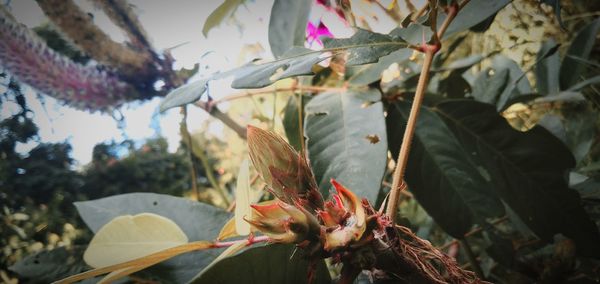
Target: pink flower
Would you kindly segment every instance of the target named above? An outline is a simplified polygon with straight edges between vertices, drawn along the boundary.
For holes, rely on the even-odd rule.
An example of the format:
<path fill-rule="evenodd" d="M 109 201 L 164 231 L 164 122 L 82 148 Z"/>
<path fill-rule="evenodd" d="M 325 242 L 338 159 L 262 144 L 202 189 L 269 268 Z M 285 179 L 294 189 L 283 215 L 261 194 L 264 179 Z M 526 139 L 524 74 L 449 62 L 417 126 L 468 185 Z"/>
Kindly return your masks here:
<path fill-rule="evenodd" d="M 324 46 L 321 40 L 320 41 L 320 37 L 324 36 L 329 37 L 333 37 L 333 35 L 325 25 L 321 22 L 319 22 L 318 26 L 315 26 L 312 22 L 308 22 L 306 30 L 308 44 L 311 45 L 315 42 L 320 46 Z"/>

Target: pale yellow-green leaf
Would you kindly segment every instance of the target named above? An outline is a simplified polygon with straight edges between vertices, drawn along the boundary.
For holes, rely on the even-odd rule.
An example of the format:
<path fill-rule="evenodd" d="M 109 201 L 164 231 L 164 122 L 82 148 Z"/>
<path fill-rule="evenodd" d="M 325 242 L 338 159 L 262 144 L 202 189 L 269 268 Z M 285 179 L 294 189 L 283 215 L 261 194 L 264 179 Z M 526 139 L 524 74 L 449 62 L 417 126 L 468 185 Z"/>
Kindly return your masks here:
<path fill-rule="evenodd" d="M 135 259 L 173 247 L 188 243 L 188 238 L 178 225 L 169 219 L 162 216 L 150 213 L 143 213 L 134 216 L 128 215 L 116 217 L 105 225 L 96 233 L 84 254 L 84 259 L 87 264 L 95 268 L 104 267 L 117 264 Z"/>
<path fill-rule="evenodd" d="M 237 234 L 241 236 L 248 235 L 250 232 L 250 225 L 248 222 L 244 221 L 244 217 L 249 218 L 251 214 L 250 199 L 250 186 L 249 167 L 249 163 L 248 159 L 244 159 L 241 164 L 237 179 L 236 188 L 235 192 L 236 204 L 234 213 L 235 221 L 235 227 Z"/>
<path fill-rule="evenodd" d="M 239 236 L 236 231 L 235 227 L 236 227 L 235 217 L 227 221 L 221 230 L 217 238 L 217 240 L 222 240 L 234 237 Z"/>

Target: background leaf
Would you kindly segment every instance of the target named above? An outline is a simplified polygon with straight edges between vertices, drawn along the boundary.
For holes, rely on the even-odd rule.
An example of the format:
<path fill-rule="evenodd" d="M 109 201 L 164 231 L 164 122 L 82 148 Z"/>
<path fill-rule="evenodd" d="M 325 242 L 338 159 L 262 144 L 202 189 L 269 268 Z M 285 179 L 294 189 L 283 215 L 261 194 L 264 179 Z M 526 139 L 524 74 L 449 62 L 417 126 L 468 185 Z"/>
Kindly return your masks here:
<path fill-rule="evenodd" d="M 274 244 L 266 246 L 251 248 L 235 256 L 227 258 L 221 261 L 208 269 L 192 281 L 193 284 L 214 283 L 228 284 L 249 283 L 273 284 L 288 283 L 294 283 L 301 284 L 308 283 L 307 279 L 309 263 L 302 255 L 302 251 L 298 250 L 294 253 L 295 248 L 293 245 Z M 315 280 L 311 283 L 320 284 L 327 284 L 331 283 L 328 270 L 324 263 L 321 259 L 316 265 Z"/>
<path fill-rule="evenodd" d="M 199 80 L 182 86 L 172 91 L 165 97 L 160 104 L 160 111 L 163 112 L 171 108 L 172 108 L 192 103 L 200 99 L 206 90 L 207 88 L 208 80 Z"/>
<path fill-rule="evenodd" d="M 313 98 L 306 106 L 305 135 L 310 163 L 321 191 L 326 197 L 331 186 L 329 182 L 332 177 L 361 197 L 365 197 L 374 204 L 379 191 L 387 160 L 387 140 L 380 92 L 374 88 L 362 91 L 348 91 L 344 93 L 337 92 L 323 93 Z"/>
<path fill-rule="evenodd" d="M 357 32 L 352 37 L 343 39 L 327 38 L 322 39 L 325 49 L 345 49 L 349 54 L 346 64 L 347 66 L 358 65 L 377 62 L 379 58 L 388 54 L 401 48 L 407 47 L 407 43 L 402 38 L 372 32 L 363 29 L 357 28 Z"/>
<path fill-rule="evenodd" d="M 250 187 L 249 166 L 249 162 L 246 157 L 241 163 L 236 182 L 235 197 L 236 202 L 234 214 L 235 218 L 235 226 L 237 234 L 243 236 L 250 234 L 250 224 L 244 220 L 244 217 L 251 218 L 250 195 Z"/>
<path fill-rule="evenodd" d="M 552 38 L 544 42 L 543 42 L 537 54 L 537 63 L 535 67 L 536 85 L 539 93 L 544 94 L 557 94 L 560 90 L 559 76 L 560 66 L 560 61 L 559 54 L 555 51 L 557 51 L 558 46 Z"/>
<path fill-rule="evenodd" d="M 302 140 L 305 137 L 301 137 L 300 131 L 302 126 L 299 120 L 299 99 L 298 95 L 294 95 L 289 97 L 288 101 L 284 109 L 284 113 L 282 121 L 285 132 L 289 143 L 293 146 L 296 151 L 301 152 L 302 150 Z M 310 99 L 311 97 L 302 94 L 302 108 L 303 112 L 306 104 Z M 302 114 L 304 118 L 304 112 Z"/>
<path fill-rule="evenodd" d="M 586 64 L 576 58 L 580 58 L 584 60 L 588 59 L 595 43 L 597 34 L 600 30 L 600 18 L 593 21 L 580 30 L 571 43 L 563 60 L 560 71 L 560 85 L 562 90 L 567 89 L 579 81 Z"/>
<path fill-rule="evenodd" d="M 419 202 L 443 229 L 455 238 L 462 238 L 474 223 L 483 223 L 486 218 L 499 217 L 504 214 L 504 207 L 500 199 L 493 191 L 491 187 L 488 172 L 484 176 L 479 172 L 486 172 L 470 160 L 471 153 L 466 151 L 458 140 L 445 124 L 443 120 L 428 109 L 423 108 L 419 116 L 406 172 L 406 180 L 411 191 Z M 411 105 L 407 102 L 398 102 L 388 108 L 387 125 L 389 144 L 393 157 L 397 157 Z"/>
<path fill-rule="evenodd" d="M 231 16 L 244 1 L 245 0 L 226 0 L 209 15 L 204 24 L 202 30 L 203 34 L 206 38 L 210 30 L 216 27 L 222 23 L 225 19 Z"/>
<path fill-rule="evenodd" d="M 281 56 L 293 46 L 304 46 L 304 42 L 306 37 L 306 29 L 312 0 L 275 0 L 273 4 L 270 16 L 268 34 L 269 43 L 273 54 L 277 59 Z"/>
<path fill-rule="evenodd" d="M 205 240 L 211 240 L 216 238 L 221 228 L 233 215 L 221 209 L 205 204 L 182 198 L 152 193 L 129 193 L 90 201 L 76 202 L 75 205 L 81 217 L 93 232 L 97 232 L 99 228 L 114 218 L 121 215 L 133 215 L 146 212 L 153 213 L 169 218 L 179 226 L 188 237 L 190 241 Z M 208 250 L 197 252 L 187 253 L 147 269 L 151 275 L 161 282 L 168 283 L 184 283 L 190 280 L 216 257 L 220 254 L 222 250 Z"/>
<path fill-rule="evenodd" d="M 413 49 L 402 49 L 394 52 L 388 55 L 379 58 L 378 62 L 367 66 L 356 72 L 349 80 L 349 84 L 355 86 L 367 85 L 380 80 L 383 72 L 385 70 L 395 63 L 401 64 L 408 59 L 413 53 Z"/>
<path fill-rule="evenodd" d="M 478 102 L 462 100 L 440 103 L 433 109 L 447 124 L 468 152 L 478 154 L 473 156 L 490 173 L 491 183 L 499 196 L 510 206 L 537 236 L 547 241 L 551 241 L 555 234 L 562 234 L 574 240 L 581 255 L 600 256 L 600 235 L 595 225 L 590 219 L 582 207 L 577 193 L 569 188 L 565 176 L 568 170 L 574 166 L 575 162 L 572 155 L 563 143 L 542 127 L 535 127 L 525 133 L 513 129 L 491 106 Z"/>
<path fill-rule="evenodd" d="M 443 38 L 445 38 L 455 33 L 466 30 L 482 22 L 492 16 L 512 1 L 508 0 L 496 0 L 494 1 L 470 1 L 457 15 L 453 21 L 449 26 Z M 438 25 L 441 25 L 446 16 L 445 14 L 441 13 L 438 17 L 437 21 Z"/>
<path fill-rule="evenodd" d="M 72 248 L 60 247 L 52 250 L 39 252 L 28 256 L 10 267 L 8 269 L 20 275 L 23 279 L 27 279 L 26 283 L 50 283 L 84 271 L 89 268 L 82 259 L 83 254 L 85 247 L 78 246 Z"/>

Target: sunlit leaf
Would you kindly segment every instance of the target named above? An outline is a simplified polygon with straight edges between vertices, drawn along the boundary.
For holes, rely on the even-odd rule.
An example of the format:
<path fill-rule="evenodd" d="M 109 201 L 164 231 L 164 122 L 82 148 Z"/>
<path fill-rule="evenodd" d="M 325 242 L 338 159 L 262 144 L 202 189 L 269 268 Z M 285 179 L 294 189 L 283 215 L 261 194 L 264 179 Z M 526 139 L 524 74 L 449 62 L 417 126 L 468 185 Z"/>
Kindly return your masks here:
<path fill-rule="evenodd" d="M 233 215 L 219 208 L 192 200 L 165 195 L 150 193 L 130 193 L 94 200 L 75 203 L 77 210 L 84 221 L 92 231 L 97 232 L 104 224 L 121 215 L 134 215 L 146 212 L 153 213 L 163 216 L 175 222 L 188 237 L 189 241 L 214 240 L 225 223 Z M 151 274 L 154 278 L 166 283 L 184 283 L 190 280 L 216 257 L 222 251 L 218 249 L 213 250 L 189 252 L 149 268 L 141 272 Z"/>
<path fill-rule="evenodd" d="M 127 215 L 117 217 L 102 227 L 95 235 L 84 254 L 84 259 L 87 264 L 95 268 L 108 266 L 134 259 L 176 246 L 187 243 L 188 239 L 181 229 L 172 221 L 162 216 L 150 213 L 144 213 L 133 216 Z"/>
<path fill-rule="evenodd" d="M 374 203 L 378 195 L 387 160 L 387 139 L 380 92 L 375 89 L 366 89 L 362 90 L 351 90 L 344 92 L 333 92 L 323 93 L 311 100 L 306 107 L 305 135 L 307 139 L 307 147 L 311 165 L 322 194 L 328 195 L 330 187 L 330 180 L 334 178 L 359 196 L 364 197 Z M 379 142 L 371 143 L 376 135 Z"/>
<path fill-rule="evenodd" d="M 237 234 L 241 236 L 248 235 L 250 232 L 250 224 L 244 221 L 244 217 L 249 218 L 251 214 L 250 199 L 249 195 L 250 191 L 249 163 L 248 159 L 244 159 L 241 164 L 236 183 L 235 196 L 236 201 L 234 214 L 235 218 L 235 227 Z"/>

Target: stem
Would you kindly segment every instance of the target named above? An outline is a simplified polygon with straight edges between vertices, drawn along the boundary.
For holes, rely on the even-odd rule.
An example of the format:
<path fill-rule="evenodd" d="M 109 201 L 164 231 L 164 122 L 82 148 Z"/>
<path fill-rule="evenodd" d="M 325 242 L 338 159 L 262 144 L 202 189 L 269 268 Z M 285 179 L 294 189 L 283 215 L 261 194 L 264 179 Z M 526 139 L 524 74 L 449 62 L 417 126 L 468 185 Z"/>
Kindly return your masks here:
<path fill-rule="evenodd" d="M 472 268 L 477 275 L 480 279 L 485 279 L 483 271 L 478 262 L 467 240 L 463 238 L 460 242 L 467 256 L 469 262 Z"/>
<path fill-rule="evenodd" d="M 227 193 L 224 188 L 221 187 L 213 173 L 212 168 L 208 160 L 208 158 L 204 152 L 204 150 L 199 147 L 195 148 L 193 142 L 190 146 L 195 155 L 200 159 L 203 165 L 207 178 L 214 189 L 216 189 L 219 194 L 223 200 L 226 206 L 229 207 L 231 202 L 230 201 Z"/>
<path fill-rule="evenodd" d="M 188 148 L 188 154 L 191 165 L 190 168 L 190 175 L 192 188 L 196 196 L 196 200 L 199 201 L 200 193 L 197 184 L 197 167 L 195 162 L 194 157 L 192 146 L 192 138 L 190 134 L 189 130 L 187 126 L 187 107 L 182 105 L 181 109 L 182 119 L 180 124 L 183 137 L 182 138 L 187 140 Z"/>
<path fill-rule="evenodd" d="M 212 116 L 222 122 L 231 129 L 238 134 L 239 137 L 245 140 L 247 139 L 246 134 L 246 128 L 242 126 L 236 122 L 227 114 L 220 111 L 217 106 L 212 106 L 204 102 L 196 102 L 195 105 L 205 110 Z"/>
<path fill-rule="evenodd" d="M 236 244 L 245 241 L 247 246 L 250 245 L 257 244 L 255 243 L 267 242 L 271 240 L 268 236 L 262 235 L 264 236 L 260 236 L 256 237 L 252 236 L 245 240 L 228 241 L 222 242 L 217 242 L 212 246 L 215 248 L 219 248 L 228 247 Z"/>
<path fill-rule="evenodd" d="M 386 212 L 386 214 L 394 224 L 400 192 L 406 187 L 403 181 L 411 144 L 414 134 L 417 116 L 418 116 L 429 78 L 429 71 L 431 67 L 434 55 L 438 51 L 435 49 L 426 49 L 424 61 L 420 75 L 415 95 L 404 134 L 395 169 L 393 176 L 393 180 L 388 202 Z"/>
<path fill-rule="evenodd" d="M 393 180 L 386 209 L 386 214 L 394 224 L 396 215 L 400 193 L 406 186 L 404 182 L 404 177 L 410 149 L 416 126 L 416 122 L 430 76 L 429 72 L 435 55 L 441 49 L 441 39 L 449 26 L 456 16 L 461 8 L 465 6 L 470 0 L 466 0 L 459 4 L 454 4 L 448 7 L 448 15 L 442 24 L 439 30 L 437 30 L 437 4 L 435 0 L 429 0 L 426 6 L 431 9 L 430 16 L 432 20 L 431 24 L 433 33 L 431 44 L 422 43 L 420 50 L 425 53 L 424 61 L 407 123 L 393 176 Z"/>

